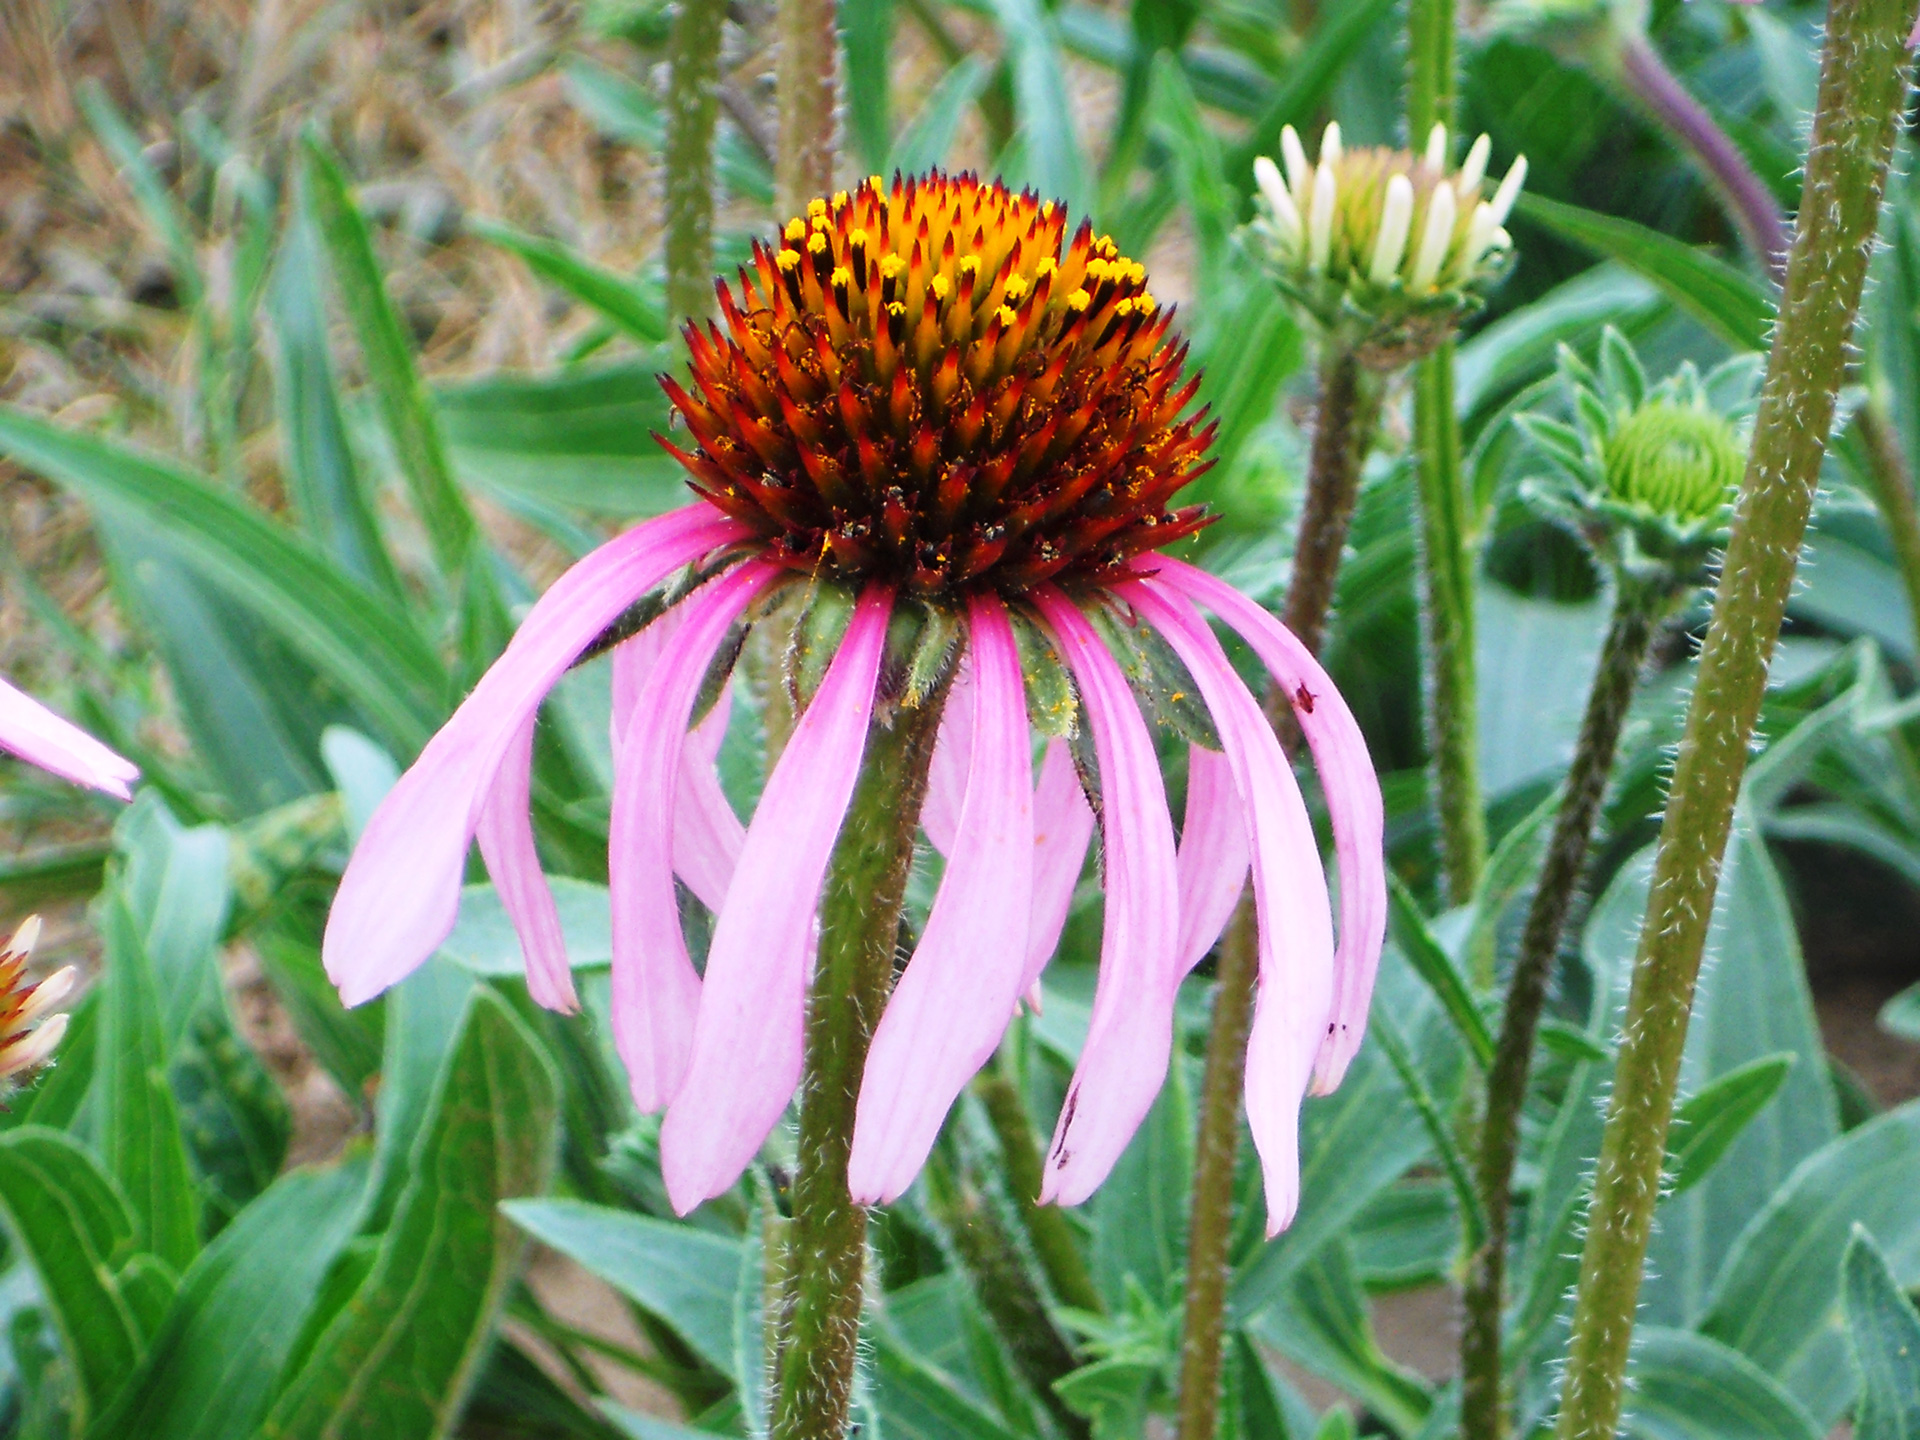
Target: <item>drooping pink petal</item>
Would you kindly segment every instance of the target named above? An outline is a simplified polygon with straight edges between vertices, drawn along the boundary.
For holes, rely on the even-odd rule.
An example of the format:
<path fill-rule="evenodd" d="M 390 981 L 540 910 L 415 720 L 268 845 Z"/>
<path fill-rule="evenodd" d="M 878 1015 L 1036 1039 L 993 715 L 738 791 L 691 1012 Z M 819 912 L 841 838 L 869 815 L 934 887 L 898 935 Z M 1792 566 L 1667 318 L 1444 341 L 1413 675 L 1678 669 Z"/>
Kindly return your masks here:
<path fill-rule="evenodd" d="M 365 1002 L 407 975 L 435 950 L 453 927 L 467 854 L 482 805 L 507 748 L 561 674 L 631 602 L 681 566 L 748 535 L 746 528 L 701 502 L 642 523 L 576 563 L 535 603 L 505 651 L 377 808 L 348 864 L 328 919 L 323 948 L 326 971 L 349 1006 Z"/>
<path fill-rule="evenodd" d="M 530 997 L 545 1008 L 571 1014 L 579 1008 L 557 908 L 538 856 L 530 815 L 531 762 L 537 713 L 529 715 L 509 744 L 493 783 L 482 804 L 476 835 L 490 878 L 520 941 Z"/>
<path fill-rule="evenodd" d="M 971 681 L 966 693 L 948 700 L 969 709 L 967 763 L 949 861 L 920 942 L 889 1000 L 874 1036 L 860 1092 L 848 1177 L 852 1196 L 858 1203 L 890 1203 L 904 1191 L 923 1165 L 955 1097 L 995 1050 L 1018 1002 L 1025 959 L 1034 855 L 1031 754 L 1019 653 L 1005 608 L 998 598 L 978 595 L 969 601 Z"/>
<path fill-rule="evenodd" d="M 1258 920 L 1259 976 L 1255 1014 L 1249 1039 L 1245 1090 L 1248 1121 L 1263 1164 L 1270 1236 L 1291 1222 L 1299 1196 L 1298 1116 L 1332 1010 L 1334 945 L 1327 887 L 1310 818 L 1290 765 L 1260 706 L 1233 669 L 1219 642 L 1190 602 L 1146 582 L 1122 584 L 1115 589 L 1166 640 L 1192 675 L 1213 718 L 1242 808 L 1250 852 Z M 1244 861 L 1234 856 L 1236 887 Z"/>
<path fill-rule="evenodd" d="M 1088 1035 L 1049 1150 L 1040 1200 L 1074 1205 L 1086 1199 L 1110 1171 L 1164 1083 L 1171 1054 L 1174 1000 L 1180 975 L 1175 841 L 1152 740 L 1120 668 L 1078 609 L 1054 586 L 1043 586 L 1032 595 L 1079 687 L 1100 769 L 1106 900 L 1102 953 Z"/>
<path fill-rule="evenodd" d="M 674 839 L 674 870 L 709 910 L 718 912 L 746 833 L 722 789 L 714 766 L 731 710 L 730 689 L 723 687 L 712 709 L 691 732 L 683 754 Z M 612 704 L 610 726 L 616 767 L 632 714 L 664 646 L 684 621 L 684 601 L 614 650 L 612 660 Z"/>
<path fill-rule="evenodd" d="M 1248 844 L 1232 767 L 1226 755 L 1196 745 L 1190 748 L 1185 819 L 1179 843 L 1180 927 L 1179 951 L 1183 971 L 1189 971 L 1206 956 L 1220 936 L 1244 886 L 1249 862 Z"/>
<path fill-rule="evenodd" d="M 1272 615 L 1228 584 L 1188 564 L 1161 555 L 1135 566 L 1140 573 L 1153 575 L 1155 582 L 1209 609 L 1247 641 L 1291 701 L 1294 713 L 1314 757 L 1331 819 L 1340 878 L 1340 917 L 1332 1026 L 1316 1060 L 1314 1093 L 1325 1094 L 1338 1086 L 1362 1041 L 1386 926 L 1387 911 L 1383 808 L 1379 786 L 1364 739 L 1348 706 L 1311 653 Z"/>
<path fill-rule="evenodd" d="M 0 678 L 0 749 L 59 778 L 129 800 L 131 783 L 138 778 L 138 768 L 83 731 Z"/>
<path fill-rule="evenodd" d="M 682 756 L 673 844 L 674 870 L 708 909 L 716 913 L 724 900 L 745 836 L 745 829 L 722 789 L 714 762 L 725 733 L 731 707 L 730 690 L 723 689 L 707 716 L 689 732 Z"/>
<path fill-rule="evenodd" d="M 1021 986 L 1036 1014 L 1041 1007 L 1038 979 L 1057 948 L 1068 918 L 1094 825 L 1094 817 L 1076 773 L 1067 741 L 1055 738 L 1048 743 L 1043 759 L 1034 802 L 1035 848 L 1031 915 L 1026 960 Z"/>
<path fill-rule="evenodd" d="M 658 654 L 633 708 L 620 751 L 612 799 L 608 856 L 612 923 L 612 1015 L 616 1047 L 626 1067 L 635 1103 L 642 1113 L 653 1113 L 671 1100 L 687 1065 L 701 985 L 686 950 L 673 878 L 679 801 L 685 792 L 683 751 L 688 748 L 691 711 L 718 646 L 739 614 L 778 572 L 766 561 L 747 561 L 706 584 L 678 607 L 682 619 Z"/>
<path fill-rule="evenodd" d="M 670 1199 L 681 1215 L 729 1187 L 750 1162 L 790 1100 L 801 1074 L 806 983 L 822 880 L 859 774 L 892 599 L 887 588 L 873 585 L 863 595 L 827 674 L 768 779 L 713 933 L 687 1073 L 667 1112 L 661 1134 L 662 1168 Z"/>
<path fill-rule="evenodd" d="M 920 824 L 930 844 L 943 856 L 951 855 L 960 820 L 970 762 L 974 708 L 969 695 L 973 683 L 971 656 L 963 656 L 951 687 L 930 764 L 926 793 L 922 806 Z"/>

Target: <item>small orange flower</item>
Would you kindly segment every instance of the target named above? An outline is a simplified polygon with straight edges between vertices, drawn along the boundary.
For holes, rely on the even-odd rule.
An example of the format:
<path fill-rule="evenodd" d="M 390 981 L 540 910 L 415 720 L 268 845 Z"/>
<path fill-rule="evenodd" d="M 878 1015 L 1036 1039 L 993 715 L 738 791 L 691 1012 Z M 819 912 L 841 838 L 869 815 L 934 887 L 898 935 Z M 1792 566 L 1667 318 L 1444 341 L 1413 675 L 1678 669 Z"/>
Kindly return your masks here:
<path fill-rule="evenodd" d="M 817 199 L 785 227 L 778 248 L 758 244 L 735 289 L 716 284 L 724 325 L 688 328 L 693 386 L 661 378 L 696 443 L 690 452 L 669 444 L 706 500 L 771 541 L 770 553 L 788 566 L 848 581 L 880 578 L 922 595 L 981 589 L 1016 596 L 1050 579 L 1115 579 L 1131 556 L 1167 545 L 1208 523 L 1201 507 L 1170 511 L 1172 496 L 1209 468 L 1204 412 L 1182 419 L 1199 379 L 1181 380 L 1186 348 L 1169 338 L 1172 313 L 1147 290 L 1144 269 L 1084 223 L 1067 239 L 1065 210 L 994 182 L 935 173 Z"/>
<path fill-rule="evenodd" d="M 0 1088 L 13 1076 L 25 1074 L 44 1063 L 62 1039 L 68 1022 L 67 1014 L 56 1014 L 35 1026 L 40 1017 L 71 992 L 77 975 L 72 966 L 65 967 L 37 983 L 26 982 L 26 967 L 42 925 L 38 916 L 29 917 L 0 949 Z"/>

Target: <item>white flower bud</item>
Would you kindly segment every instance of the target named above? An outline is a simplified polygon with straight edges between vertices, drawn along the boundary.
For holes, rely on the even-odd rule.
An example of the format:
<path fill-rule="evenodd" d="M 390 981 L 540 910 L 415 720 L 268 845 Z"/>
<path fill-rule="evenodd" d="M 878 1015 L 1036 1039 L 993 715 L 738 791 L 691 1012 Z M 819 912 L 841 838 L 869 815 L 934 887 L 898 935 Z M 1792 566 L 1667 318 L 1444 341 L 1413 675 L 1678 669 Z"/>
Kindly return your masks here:
<path fill-rule="evenodd" d="M 1483 133 L 1474 142 L 1461 166 L 1456 178 L 1458 190 L 1463 195 L 1475 191 L 1484 178 L 1491 147 L 1490 137 Z"/>
<path fill-rule="evenodd" d="M 1283 127 L 1281 134 L 1281 152 L 1290 191 L 1297 210 L 1304 211 L 1310 197 L 1312 180 L 1310 167 L 1298 134 L 1290 124 Z"/>
<path fill-rule="evenodd" d="M 1404 257 L 1414 209 L 1414 195 L 1411 183 L 1405 175 L 1395 174 L 1388 180 L 1380 223 L 1369 269 L 1369 278 L 1374 285 L 1385 286 L 1392 282 Z"/>
<path fill-rule="evenodd" d="M 1516 157 L 1491 202 L 1496 225 L 1503 225 L 1516 202 L 1527 173 L 1527 161 L 1524 154 Z"/>
<path fill-rule="evenodd" d="M 1338 164 L 1343 154 L 1342 135 L 1338 122 L 1330 122 L 1323 133 L 1318 162 L 1320 167 L 1330 167 Z"/>
<path fill-rule="evenodd" d="M 1302 229 L 1300 214 L 1290 192 L 1274 162 L 1265 155 L 1254 160 L 1254 173 L 1257 186 L 1270 211 L 1277 230 L 1283 240 L 1297 249 L 1300 242 Z"/>
<path fill-rule="evenodd" d="M 1430 198 L 1423 234 L 1408 281 L 1410 290 L 1419 293 L 1432 287 L 1449 250 L 1455 226 L 1457 208 L 1453 184 L 1443 180 L 1435 188 Z"/>
<path fill-rule="evenodd" d="M 1330 255 L 1332 226 L 1337 195 L 1334 167 L 1324 161 L 1315 169 L 1312 195 L 1307 221 L 1309 269 L 1316 271 L 1325 271 Z"/>
<path fill-rule="evenodd" d="M 1436 123 L 1430 131 L 1424 156 L 1426 164 L 1435 171 L 1444 169 L 1448 153 L 1448 128 L 1442 123 Z"/>

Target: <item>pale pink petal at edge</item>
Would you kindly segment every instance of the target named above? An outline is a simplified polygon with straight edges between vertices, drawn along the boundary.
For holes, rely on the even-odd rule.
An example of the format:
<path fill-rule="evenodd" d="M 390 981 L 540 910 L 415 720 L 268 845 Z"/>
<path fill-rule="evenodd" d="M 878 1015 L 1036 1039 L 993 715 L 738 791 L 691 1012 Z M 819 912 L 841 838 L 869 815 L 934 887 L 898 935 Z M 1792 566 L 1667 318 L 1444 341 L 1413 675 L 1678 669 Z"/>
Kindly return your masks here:
<path fill-rule="evenodd" d="M 1205 958 L 1221 935 L 1245 885 L 1249 863 L 1248 841 L 1232 765 L 1224 754 L 1197 745 L 1190 748 L 1185 819 L 1179 843 L 1180 927 L 1179 949 L 1182 971 L 1189 971 Z"/>
<path fill-rule="evenodd" d="M 82 730 L 0 678 L 0 749 L 57 777 L 125 799 L 130 798 L 130 785 L 139 775 L 137 767 Z"/>
<path fill-rule="evenodd" d="M 537 714 L 528 716 L 511 742 L 481 810 L 476 836 L 491 880 L 520 941 L 530 997 L 545 1008 L 570 1013 L 579 1009 L 557 908 L 538 855 L 530 814 L 531 764 Z"/>
<path fill-rule="evenodd" d="M 1100 769 L 1104 835 L 1106 904 L 1102 951 L 1088 1035 L 1046 1159 L 1040 1200 L 1074 1205 L 1086 1199 L 1108 1174 L 1164 1083 L 1171 1053 L 1174 1001 L 1179 979 L 1177 874 L 1174 835 L 1153 744 L 1122 671 L 1083 615 L 1057 588 L 1046 585 L 1032 595 L 1080 689 Z"/>
<path fill-rule="evenodd" d="M 995 1050 L 1013 1014 L 1025 964 L 1033 859 L 1033 805 L 1030 746 L 1019 654 L 1004 606 L 996 597 L 977 596 L 968 603 L 973 684 L 956 702 L 971 710 L 962 799 L 944 875 L 919 945 L 891 995 L 874 1036 L 861 1087 L 848 1175 L 852 1197 L 861 1204 L 890 1203 L 906 1189 L 922 1166 L 957 1095 Z"/>
<path fill-rule="evenodd" d="M 920 823 L 929 843 L 944 857 L 951 854 L 960 819 L 970 761 L 974 708 L 969 695 L 973 684 L 971 656 L 963 656 L 950 689 L 931 761 Z"/>
<path fill-rule="evenodd" d="M 1211 611 L 1246 640 L 1289 698 L 1318 770 L 1332 825 L 1340 878 L 1339 937 L 1335 960 L 1334 1028 L 1324 1039 L 1316 1063 L 1314 1092 L 1324 1094 L 1336 1088 L 1362 1041 L 1385 933 L 1387 910 L 1383 807 L 1378 780 L 1356 720 L 1325 671 L 1294 635 L 1258 604 L 1222 580 L 1183 562 L 1156 555 L 1151 562 L 1136 562 L 1136 569 Z"/>
<path fill-rule="evenodd" d="M 722 789 L 714 765 L 726 732 L 731 706 L 731 688 L 724 686 L 710 712 L 694 727 L 682 755 L 674 838 L 674 869 L 707 909 L 717 912 L 724 898 L 745 832 Z M 633 712 L 662 649 L 682 623 L 686 606 L 684 600 L 634 637 L 615 648 L 612 658 L 612 704 L 610 725 L 616 768 Z"/>
<path fill-rule="evenodd" d="M 322 949 L 326 970 L 349 1006 L 367 1001 L 411 972 L 439 946 L 454 924 L 467 854 L 482 806 L 507 749 L 560 675 L 627 606 L 678 568 L 748 534 L 745 528 L 702 503 L 658 517 L 628 531 L 576 563 L 533 606 L 506 649 L 375 811 L 347 867 L 330 913 Z"/>
<path fill-rule="evenodd" d="M 686 949 L 674 881 L 675 839 L 692 707 L 719 645 L 739 614 L 777 573 L 776 566 L 750 560 L 711 581 L 682 603 L 683 617 L 659 651 L 632 708 L 619 753 L 611 810 L 608 855 L 612 912 L 612 1017 L 616 1048 L 626 1066 L 635 1103 L 642 1113 L 656 1112 L 671 1099 L 687 1066 L 701 986 Z"/>
<path fill-rule="evenodd" d="M 688 1070 L 661 1129 L 662 1168 L 671 1201 L 681 1214 L 728 1188 L 749 1163 L 785 1108 L 800 1078 L 806 984 L 822 881 L 859 772 L 893 597 L 877 585 L 864 593 L 822 685 L 797 726 L 763 792 L 712 937 Z"/>
<path fill-rule="evenodd" d="M 1049 741 L 1043 758 L 1034 803 L 1035 849 L 1031 917 L 1026 961 L 1021 989 L 1023 994 L 1031 993 L 1035 1010 L 1039 1008 L 1037 980 L 1057 948 L 1070 913 L 1094 825 L 1094 817 L 1076 772 L 1068 743 L 1060 738 Z"/>
<path fill-rule="evenodd" d="M 1244 808 L 1258 918 L 1259 975 L 1255 1014 L 1249 1038 L 1245 1090 L 1248 1121 L 1263 1165 L 1270 1236 L 1291 1223 L 1299 1197 L 1298 1117 L 1332 1009 L 1334 944 L 1328 894 L 1318 846 L 1297 780 L 1260 706 L 1233 669 L 1218 640 L 1190 603 L 1147 582 L 1117 586 L 1117 590 L 1170 645 L 1190 671 L 1212 716 Z"/>

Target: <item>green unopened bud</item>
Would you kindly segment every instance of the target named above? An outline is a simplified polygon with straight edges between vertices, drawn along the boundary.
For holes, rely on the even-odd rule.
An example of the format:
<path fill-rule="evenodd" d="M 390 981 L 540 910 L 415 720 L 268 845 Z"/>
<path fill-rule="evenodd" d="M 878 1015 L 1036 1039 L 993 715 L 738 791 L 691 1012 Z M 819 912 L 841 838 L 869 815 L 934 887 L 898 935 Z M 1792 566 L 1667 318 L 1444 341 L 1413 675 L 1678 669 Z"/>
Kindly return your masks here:
<path fill-rule="evenodd" d="M 1447 127 L 1435 125 L 1423 152 L 1373 148 L 1345 150 L 1337 123 L 1328 125 L 1316 161 L 1311 162 L 1291 125 L 1281 131 L 1282 167 L 1265 156 L 1255 161 L 1258 216 L 1248 232 L 1280 285 L 1324 329 L 1335 334 L 1374 369 L 1395 369 L 1428 352 L 1481 304 L 1485 292 L 1506 271 L 1513 246 L 1504 226 L 1526 177 L 1526 158 L 1517 158 L 1496 190 L 1483 195 L 1491 141 L 1481 135 L 1457 169 L 1449 169 Z"/>
<path fill-rule="evenodd" d="M 1745 459 L 1744 449 L 1731 425 L 1719 415 L 1697 406 L 1657 399 L 1625 416 L 1605 441 L 1604 460 L 1607 487 L 1614 499 L 1684 525 L 1717 517 L 1740 482 Z"/>

